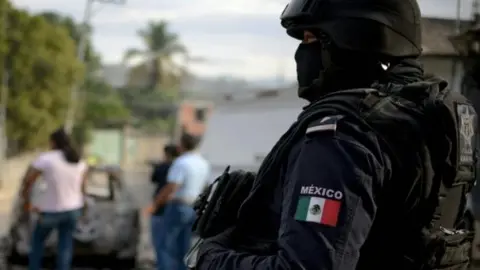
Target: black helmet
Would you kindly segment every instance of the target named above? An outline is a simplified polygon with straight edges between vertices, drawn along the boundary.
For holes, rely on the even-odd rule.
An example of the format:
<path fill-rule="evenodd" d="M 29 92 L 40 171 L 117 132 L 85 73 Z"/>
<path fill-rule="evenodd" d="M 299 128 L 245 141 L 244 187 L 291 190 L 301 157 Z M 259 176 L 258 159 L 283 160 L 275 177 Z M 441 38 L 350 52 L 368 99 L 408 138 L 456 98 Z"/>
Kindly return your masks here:
<path fill-rule="evenodd" d="M 298 39 L 303 39 L 303 30 L 319 30 L 328 36 L 334 45 L 341 49 L 371 53 L 394 57 L 415 57 L 421 55 L 421 18 L 420 9 L 416 0 L 291 0 L 284 10 L 281 16 L 281 23 L 289 35 Z"/>

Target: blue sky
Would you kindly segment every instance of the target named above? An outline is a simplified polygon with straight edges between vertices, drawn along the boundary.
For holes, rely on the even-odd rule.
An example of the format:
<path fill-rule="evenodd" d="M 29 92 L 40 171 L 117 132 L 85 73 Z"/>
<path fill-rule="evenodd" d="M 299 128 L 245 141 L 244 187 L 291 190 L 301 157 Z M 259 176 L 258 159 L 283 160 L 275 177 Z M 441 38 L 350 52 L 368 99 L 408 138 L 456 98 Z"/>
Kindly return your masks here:
<path fill-rule="evenodd" d="M 190 68 L 194 73 L 204 76 L 234 76 L 247 79 L 262 79 L 274 77 L 279 73 L 284 74 L 288 80 L 295 77 L 295 66 L 293 55 L 297 42 L 287 36 L 279 24 L 279 14 L 288 1 L 282 0 L 128 0 L 127 4 L 123 6 L 96 4 L 94 9 L 99 11 L 94 15 L 92 23 L 95 29 L 92 39 L 95 47 L 101 54 L 105 63 L 120 63 L 127 48 L 142 48 L 142 43 L 136 35 L 137 30 L 145 26 L 148 20 L 168 19 L 171 23 L 171 30 L 179 33 L 181 40 L 187 47 L 192 55 L 209 59 L 208 63 L 191 64 Z M 51 10 L 72 16 L 77 20 L 81 20 L 85 4 L 85 0 L 10 0 L 18 7 L 25 8 L 33 12 Z M 457 0 L 419 0 L 424 15 L 438 17 L 455 17 Z M 470 8 L 472 0 L 461 0 L 463 7 L 462 11 L 463 17 L 468 17 L 471 12 Z"/>

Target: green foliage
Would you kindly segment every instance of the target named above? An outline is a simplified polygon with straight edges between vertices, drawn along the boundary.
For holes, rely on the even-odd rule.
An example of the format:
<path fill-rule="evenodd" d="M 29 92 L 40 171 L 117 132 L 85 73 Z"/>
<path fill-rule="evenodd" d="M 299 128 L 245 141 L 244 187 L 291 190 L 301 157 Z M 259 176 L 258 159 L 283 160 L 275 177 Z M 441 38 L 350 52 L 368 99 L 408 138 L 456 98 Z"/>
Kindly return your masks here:
<path fill-rule="evenodd" d="M 179 99 L 179 88 L 181 80 L 185 72 L 184 68 L 175 64 L 172 60 L 173 56 L 178 54 L 186 56 L 187 52 L 176 33 L 171 32 L 166 21 L 162 20 L 158 21 L 152 21 L 144 28 L 138 31 L 138 35 L 143 42 L 143 48 L 131 49 L 126 52 L 125 57 L 125 62 L 134 57 L 141 57 L 146 61 L 134 68 L 130 71 L 128 86 L 120 91 L 125 104 L 131 112 L 131 114 L 136 121 L 136 126 L 151 131 L 161 131 L 170 133 L 176 116 L 176 105 Z"/>
<path fill-rule="evenodd" d="M 145 85 L 118 90 L 114 89 L 101 79 L 94 75 L 101 67 L 101 60 L 88 39 L 86 45 L 86 66 L 77 60 L 77 48 L 83 28 L 70 18 L 51 12 L 35 15 L 13 8 L 8 0 L 0 0 L 0 28 L 5 17 L 8 29 L 6 32 L 0 31 L 0 83 L 3 79 L 4 70 L 8 71 L 7 130 L 9 140 L 18 146 L 19 151 L 23 151 L 42 146 L 47 142 L 49 133 L 63 124 L 69 104 L 71 87 L 83 81 L 78 102 L 80 111 L 77 115 L 77 124 L 73 132 L 75 141 L 81 145 L 88 141 L 91 128 L 114 123 L 120 123 L 132 118 L 137 119 L 141 125 L 160 130 L 168 130 L 175 116 L 175 104 L 178 99 L 178 86 L 183 70 L 172 63 L 172 55 L 185 52 L 185 48 L 180 43 L 176 34 L 168 31 L 167 23 L 163 21 L 150 23 L 147 28 L 139 33 L 145 44 L 143 50 L 131 50 L 126 56 L 140 55 L 153 65 L 152 71 L 145 70 L 148 75 Z M 7 6 L 8 13 L 3 12 Z"/>
<path fill-rule="evenodd" d="M 80 150 L 83 150 L 83 147 L 91 140 L 92 136 L 91 131 L 92 133 L 93 125 L 92 127 L 90 123 L 82 122 L 79 123 L 73 127 L 72 134 L 72 139 L 75 145 L 75 146 L 79 147 Z"/>
<path fill-rule="evenodd" d="M 176 115 L 176 103 L 177 105 L 176 91 L 172 90 L 159 91 L 149 88 L 139 88 L 127 87 L 118 90 L 122 97 L 125 104 L 131 113 L 132 118 L 136 119 L 136 123 L 135 127 L 151 131 L 155 130 L 168 133 L 171 125 L 169 123 L 175 119 Z"/>
<path fill-rule="evenodd" d="M 129 117 L 129 111 L 125 106 L 117 90 L 114 89 L 104 81 L 93 78 L 91 78 L 85 82 L 86 96 L 86 103 L 84 113 L 84 122 L 89 122 L 93 126 L 100 126 L 104 123 L 112 123 L 125 122 Z"/>
<path fill-rule="evenodd" d="M 0 41 L 4 63 L 0 63 L 1 74 L 5 65 L 9 74 L 9 93 L 7 111 L 7 132 L 9 140 L 14 142 L 19 146 L 19 150 L 28 150 L 45 144 L 51 131 L 57 128 L 63 123 L 70 96 L 70 86 L 81 78 L 82 72 L 82 65 L 77 60 L 75 50 L 75 44 L 65 28 L 49 23 L 41 16 L 33 16 L 24 11 L 9 8 L 7 20 L 8 30 L 6 34 Z M 0 0 L 3 7 L 6 0 Z"/>
<path fill-rule="evenodd" d="M 76 45 L 79 44 L 82 31 L 86 31 L 89 37 L 92 31 L 90 27 L 85 28 L 81 25 L 79 25 L 70 17 L 61 15 L 54 12 L 44 12 L 40 14 L 46 20 L 52 24 L 61 26 L 66 28 L 71 38 L 74 40 Z M 88 64 L 86 68 L 89 72 L 96 71 L 101 68 L 101 59 L 99 55 L 94 51 L 93 46 L 88 39 L 85 46 L 85 63 Z"/>
<path fill-rule="evenodd" d="M 77 113 L 77 123 L 76 132 L 84 135 L 77 135 L 85 139 L 89 138 L 87 135 L 90 131 L 81 129 L 90 129 L 94 127 L 100 127 L 104 124 L 112 122 L 125 122 L 129 117 L 129 112 L 124 105 L 120 95 L 109 85 L 102 79 L 94 76 L 95 72 L 101 68 L 101 60 L 98 54 L 93 49 L 92 43 L 88 41 L 86 44 L 85 63 L 87 64 L 87 76 L 81 88 L 83 94 L 79 108 L 84 109 Z M 78 45 L 82 31 L 92 32 L 90 28 L 84 29 L 83 25 L 77 25 L 72 18 L 63 16 L 52 12 L 46 12 L 41 15 L 52 23 L 63 27 L 68 30 L 71 37 Z M 81 141 L 80 146 L 87 141 Z"/>

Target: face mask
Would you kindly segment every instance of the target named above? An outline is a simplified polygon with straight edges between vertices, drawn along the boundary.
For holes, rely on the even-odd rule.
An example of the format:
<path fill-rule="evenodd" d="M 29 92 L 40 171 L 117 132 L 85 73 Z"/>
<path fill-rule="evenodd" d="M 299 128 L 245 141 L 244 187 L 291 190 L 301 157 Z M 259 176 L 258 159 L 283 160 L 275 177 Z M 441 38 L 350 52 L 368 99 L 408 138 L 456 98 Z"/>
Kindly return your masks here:
<path fill-rule="evenodd" d="M 319 78 L 321 72 L 323 68 L 322 61 L 322 45 L 317 41 L 312 43 L 306 44 L 300 44 L 295 54 L 295 59 L 297 67 L 297 80 L 300 87 L 307 87 L 311 85 L 315 79 Z"/>

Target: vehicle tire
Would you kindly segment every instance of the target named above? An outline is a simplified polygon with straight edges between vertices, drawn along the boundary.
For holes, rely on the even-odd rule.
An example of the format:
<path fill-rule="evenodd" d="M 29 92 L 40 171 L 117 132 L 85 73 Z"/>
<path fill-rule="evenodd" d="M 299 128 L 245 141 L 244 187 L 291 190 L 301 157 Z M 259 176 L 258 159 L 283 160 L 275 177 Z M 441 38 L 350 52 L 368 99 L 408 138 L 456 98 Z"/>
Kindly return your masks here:
<path fill-rule="evenodd" d="M 19 254 L 16 249 L 12 246 L 11 246 L 1 252 L 4 252 L 3 257 L 4 255 L 5 264 L 11 268 L 15 265 L 22 265 L 28 263 L 28 258 Z"/>
<path fill-rule="evenodd" d="M 115 267 L 111 269 L 120 270 L 132 270 L 137 269 L 137 261 L 136 257 L 132 257 L 134 258 L 129 258 L 117 260 L 115 262 Z"/>
<path fill-rule="evenodd" d="M 95 199 L 88 197 L 86 199 L 87 209 L 88 207 L 87 215 L 77 222 L 77 225 L 74 232 L 74 238 L 78 241 L 84 243 L 89 243 L 93 241 L 99 237 L 101 224 L 100 217 L 101 213 L 97 209 L 95 205 Z"/>

